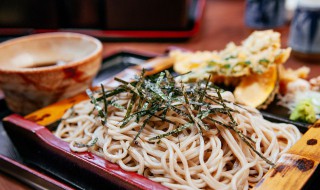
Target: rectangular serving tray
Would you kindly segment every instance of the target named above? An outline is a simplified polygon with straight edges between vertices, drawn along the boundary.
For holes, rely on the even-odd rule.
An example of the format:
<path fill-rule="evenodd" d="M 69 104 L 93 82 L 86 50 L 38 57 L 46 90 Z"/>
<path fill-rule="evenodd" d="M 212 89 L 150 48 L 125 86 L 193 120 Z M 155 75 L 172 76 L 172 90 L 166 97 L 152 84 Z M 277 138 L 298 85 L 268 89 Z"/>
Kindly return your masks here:
<path fill-rule="evenodd" d="M 58 182 L 62 186 L 80 189 L 100 189 L 104 188 L 113 189 L 166 189 L 165 187 L 157 183 L 151 181 L 138 174 L 122 170 L 118 165 L 109 162 L 104 159 L 89 153 L 75 153 L 70 151 L 68 144 L 54 136 L 51 131 L 54 128 L 66 109 L 78 102 L 87 98 L 86 94 L 81 94 L 75 97 L 67 99 L 49 106 L 24 117 L 14 114 L 7 116 L 4 120 L 4 126 L 12 142 L 7 138 L 1 143 L 6 145 L 0 149 L 7 149 L 7 153 L 0 152 L 3 158 L 2 161 L 6 163 L 14 162 L 18 165 L 28 168 L 43 174 L 48 177 L 48 181 Z M 145 53 L 130 51 L 113 53 L 104 59 L 101 70 L 94 81 L 95 86 L 102 80 L 109 78 L 121 72 L 128 67 L 140 65 L 146 60 L 159 55 L 150 53 Z M 318 180 L 313 180 L 319 177 L 319 169 L 318 164 L 320 160 L 317 156 L 310 156 L 317 152 L 318 145 L 314 146 L 312 151 L 307 153 L 295 152 L 300 146 L 305 145 L 309 137 L 316 138 L 315 136 L 320 133 L 317 129 L 318 123 L 296 144 L 286 156 L 293 160 L 303 158 L 313 159 L 313 167 L 309 168 L 308 172 L 296 171 L 289 168 L 286 173 L 294 172 L 300 177 L 298 185 L 302 188 L 306 189 L 313 188 L 320 185 Z M 304 134 L 308 129 L 308 124 L 293 122 L 284 117 L 279 117 L 271 113 L 265 112 L 263 116 L 275 122 L 282 122 L 295 124 Z M 270 184 L 270 181 L 285 181 L 286 178 L 283 179 L 275 177 L 271 180 L 272 176 L 269 172 L 274 172 L 277 167 L 269 171 L 268 175 L 259 184 L 257 188 Z M 146 66 L 149 72 L 158 72 L 166 68 L 154 68 Z M 4 171 L 14 173 L 13 169 L 0 167 Z M 5 109 L 2 117 L 11 113 Z M 132 73 L 138 70 L 126 70 Z M 23 180 L 23 177 L 14 175 Z M 2 134 L 6 133 L 0 128 Z M 37 183 L 37 181 L 30 180 L 33 183 Z M 59 184 L 54 184 L 59 187 Z"/>

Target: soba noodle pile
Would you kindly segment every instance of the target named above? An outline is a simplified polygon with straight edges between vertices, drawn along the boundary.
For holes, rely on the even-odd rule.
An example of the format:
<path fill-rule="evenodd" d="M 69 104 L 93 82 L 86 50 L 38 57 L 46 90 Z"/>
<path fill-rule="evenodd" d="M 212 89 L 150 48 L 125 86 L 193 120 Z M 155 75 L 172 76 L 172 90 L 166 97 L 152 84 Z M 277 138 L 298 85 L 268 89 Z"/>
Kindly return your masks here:
<path fill-rule="evenodd" d="M 77 152 L 91 151 L 111 162 L 116 163 L 123 169 L 141 174 L 172 189 L 248 189 L 250 185 L 259 181 L 271 166 L 250 148 L 236 132 L 223 126 L 223 124 L 232 122 L 228 114 L 217 113 L 207 116 L 221 123 L 221 125 L 208 122 L 209 130 L 202 130 L 194 124 L 187 126 L 188 119 L 171 109 L 167 109 L 166 118 L 172 122 L 166 122 L 159 117 L 150 117 L 142 132 L 133 144 L 134 139 L 144 122 L 149 116 L 142 116 L 139 121 L 135 119 L 130 120 L 124 127 L 120 127 L 126 115 L 128 106 L 132 97 L 132 93 L 122 92 L 113 97 L 118 104 L 109 105 L 107 112 L 107 122 L 101 122 L 102 119 L 92 103 L 88 100 L 75 105 L 65 113 L 62 121 L 55 132 L 56 136 L 70 143 L 71 150 Z M 237 124 L 237 129 L 252 140 L 254 148 L 273 163 L 294 144 L 302 136 L 296 127 L 288 124 L 280 124 L 272 123 L 264 119 L 256 109 L 235 105 L 232 93 L 225 91 L 220 94 L 225 101 L 225 105 L 232 110 L 231 114 Z M 174 130 L 180 126 L 186 126 L 186 129 L 162 138 L 149 139 Z M 205 98 L 204 102 L 211 102 L 211 108 L 218 108 L 222 106 Z M 206 93 L 212 97 L 218 97 L 217 92 L 211 90 Z M 138 100 L 133 106 L 133 110 L 137 109 Z M 95 93 L 95 97 L 99 97 L 100 93 Z M 103 102 L 99 102 L 99 106 L 103 107 Z"/>

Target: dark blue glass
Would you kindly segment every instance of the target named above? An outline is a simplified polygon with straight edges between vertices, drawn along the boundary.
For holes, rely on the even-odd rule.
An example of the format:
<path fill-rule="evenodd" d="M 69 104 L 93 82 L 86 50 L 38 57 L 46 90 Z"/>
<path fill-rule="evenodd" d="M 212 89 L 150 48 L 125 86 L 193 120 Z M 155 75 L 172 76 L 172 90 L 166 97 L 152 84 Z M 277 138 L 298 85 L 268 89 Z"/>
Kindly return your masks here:
<path fill-rule="evenodd" d="M 252 28 L 261 29 L 276 28 L 281 26 L 284 25 L 285 21 L 285 0 L 247 0 L 246 3 L 245 21 L 247 26 Z"/>
<path fill-rule="evenodd" d="M 294 50 L 303 53 L 320 53 L 320 7 L 298 7 L 295 12 L 292 22 L 290 32 L 289 40 L 289 44 L 293 49 Z"/>

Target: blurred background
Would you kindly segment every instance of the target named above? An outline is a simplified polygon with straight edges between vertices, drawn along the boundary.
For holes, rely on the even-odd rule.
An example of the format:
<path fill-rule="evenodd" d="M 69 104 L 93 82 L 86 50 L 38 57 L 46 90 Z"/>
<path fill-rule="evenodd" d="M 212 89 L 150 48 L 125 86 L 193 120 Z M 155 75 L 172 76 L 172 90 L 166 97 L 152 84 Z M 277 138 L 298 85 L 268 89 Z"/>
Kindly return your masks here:
<path fill-rule="evenodd" d="M 187 39 L 195 36 L 199 31 L 199 25 L 211 23 L 214 28 L 221 21 L 227 21 L 229 17 L 237 16 L 236 20 L 241 24 L 246 21 L 247 26 L 261 28 L 273 28 L 281 26 L 283 19 L 291 20 L 297 0 L 273 0 L 269 1 L 261 0 L 200 0 L 111 0 L 49 0 L 45 1 L 35 0 L 24 1 L 20 0 L 0 0 L 0 36 L 16 36 L 49 31 L 66 30 L 90 34 L 105 40 L 116 39 L 120 40 L 134 38 L 135 40 L 148 39 Z M 279 12 L 280 22 L 276 25 L 265 23 L 256 24 L 251 19 L 257 19 L 258 14 L 264 14 L 260 20 L 271 16 L 276 17 Z M 217 4 L 212 7 L 214 3 L 225 3 L 230 2 L 229 7 L 221 7 Z M 220 12 L 225 15 L 220 15 L 211 12 Z M 236 4 L 238 10 L 232 10 Z M 282 9 L 286 3 L 286 10 Z M 276 5 L 278 12 L 274 10 Z M 203 14 L 207 15 L 203 20 Z"/>
<path fill-rule="evenodd" d="M 176 1 L 164 0 L 160 1 L 156 0 L 122 0 L 118 1 L 112 0 L 49 0 L 45 1 L 33 0 L 28 1 L 14 0 L 2 0 L 0 3 L 0 26 L 10 28 L 24 28 L 47 29 L 72 28 L 77 28 L 109 30 L 182 30 L 187 28 L 189 23 L 189 14 L 192 14 L 192 10 L 195 0 L 174 0 Z"/>

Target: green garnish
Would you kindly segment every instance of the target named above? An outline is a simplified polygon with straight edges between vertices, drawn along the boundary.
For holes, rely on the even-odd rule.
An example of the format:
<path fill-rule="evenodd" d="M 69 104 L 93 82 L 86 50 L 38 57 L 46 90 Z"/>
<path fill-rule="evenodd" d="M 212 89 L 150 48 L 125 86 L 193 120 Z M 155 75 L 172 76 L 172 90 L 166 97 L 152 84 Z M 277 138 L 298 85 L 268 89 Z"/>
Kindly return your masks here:
<path fill-rule="evenodd" d="M 97 137 L 95 138 L 88 143 L 89 144 L 77 143 L 76 141 L 75 146 L 79 148 L 88 147 L 88 148 L 93 146 L 97 143 L 98 139 Z"/>
<path fill-rule="evenodd" d="M 164 134 L 159 135 L 151 138 L 148 140 L 154 140 L 159 139 L 175 134 L 179 133 L 188 128 L 194 125 L 192 124 L 194 123 L 187 123 L 171 131 Z"/>
<path fill-rule="evenodd" d="M 300 121 L 310 123 L 314 123 L 316 120 L 316 114 L 314 106 L 311 100 L 312 99 L 307 99 L 298 103 L 298 104 L 295 108 L 293 112 L 291 113 L 290 118 L 292 120 L 296 121 Z"/>
<path fill-rule="evenodd" d="M 101 106 L 99 104 L 97 99 L 93 96 L 93 92 L 89 89 L 87 89 L 86 92 L 90 99 L 91 99 L 91 103 L 95 106 L 93 107 L 98 111 L 99 117 L 100 115 L 102 125 L 106 125 L 105 124 L 106 113 L 103 110 Z M 105 95 L 102 96 L 105 97 Z"/>
<path fill-rule="evenodd" d="M 209 67 L 212 67 L 217 65 L 218 63 L 215 61 L 209 61 L 208 64 Z"/>
<path fill-rule="evenodd" d="M 101 84 L 102 94 L 103 94 L 102 97 L 103 95 L 104 109 L 104 118 L 103 122 L 106 123 L 107 121 L 107 114 L 108 102 L 107 104 L 108 101 L 105 95 L 105 90 L 103 84 Z"/>
<path fill-rule="evenodd" d="M 260 59 L 259 61 L 260 65 L 262 63 L 267 63 L 271 62 L 267 59 L 263 58 L 264 59 Z"/>
<path fill-rule="evenodd" d="M 259 64 L 260 64 L 265 67 L 267 67 L 270 62 L 269 60 L 264 58 L 265 59 L 261 59 L 259 60 Z"/>
<path fill-rule="evenodd" d="M 245 61 L 244 64 L 249 65 L 251 64 L 251 61 Z"/>
<path fill-rule="evenodd" d="M 222 66 L 227 69 L 231 68 L 231 65 L 230 64 L 226 64 Z"/>
<path fill-rule="evenodd" d="M 126 127 L 133 120 L 142 123 L 135 136 L 132 145 L 137 144 L 137 140 L 146 126 L 155 127 L 154 122 L 150 122 L 153 118 L 159 121 L 166 122 L 175 125 L 175 129 L 159 135 L 149 138 L 150 141 L 158 140 L 154 143 L 159 143 L 161 139 L 173 135 L 177 135 L 183 131 L 191 127 L 196 127 L 200 136 L 206 131 L 215 128 L 219 130 L 219 127 L 223 127 L 236 133 L 242 141 L 246 143 L 252 151 L 256 153 L 271 166 L 273 163 L 266 158 L 254 148 L 255 144 L 254 140 L 244 134 L 237 128 L 238 124 L 234 119 L 232 114 L 238 111 L 228 107 L 229 101 L 223 99 L 221 93 L 224 91 L 211 83 L 210 79 L 193 83 L 185 84 L 181 82 L 177 83 L 168 71 L 162 72 L 156 75 L 150 76 L 144 76 L 144 70 L 141 75 L 135 78 L 131 83 L 117 78 L 115 79 L 121 83 L 116 89 L 106 91 L 102 85 L 102 94 L 99 98 L 95 98 L 89 89 L 87 93 L 95 107 L 98 112 L 97 116 L 100 117 L 102 122 L 106 122 L 109 109 L 105 108 L 109 106 L 117 108 L 121 107 L 127 111 L 124 118 L 120 123 L 120 128 Z M 172 121 L 166 117 L 168 112 L 173 112 L 184 119 L 186 123 L 182 125 Z M 118 99 L 117 95 L 124 91 L 131 100 L 124 106 L 117 104 Z M 229 118 L 230 122 L 217 120 L 213 119 L 216 114 Z M 230 67 L 229 63 L 224 67 Z"/>
<path fill-rule="evenodd" d="M 230 56 L 225 58 L 225 60 L 233 59 L 238 58 L 236 56 L 232 55 Z"/>

